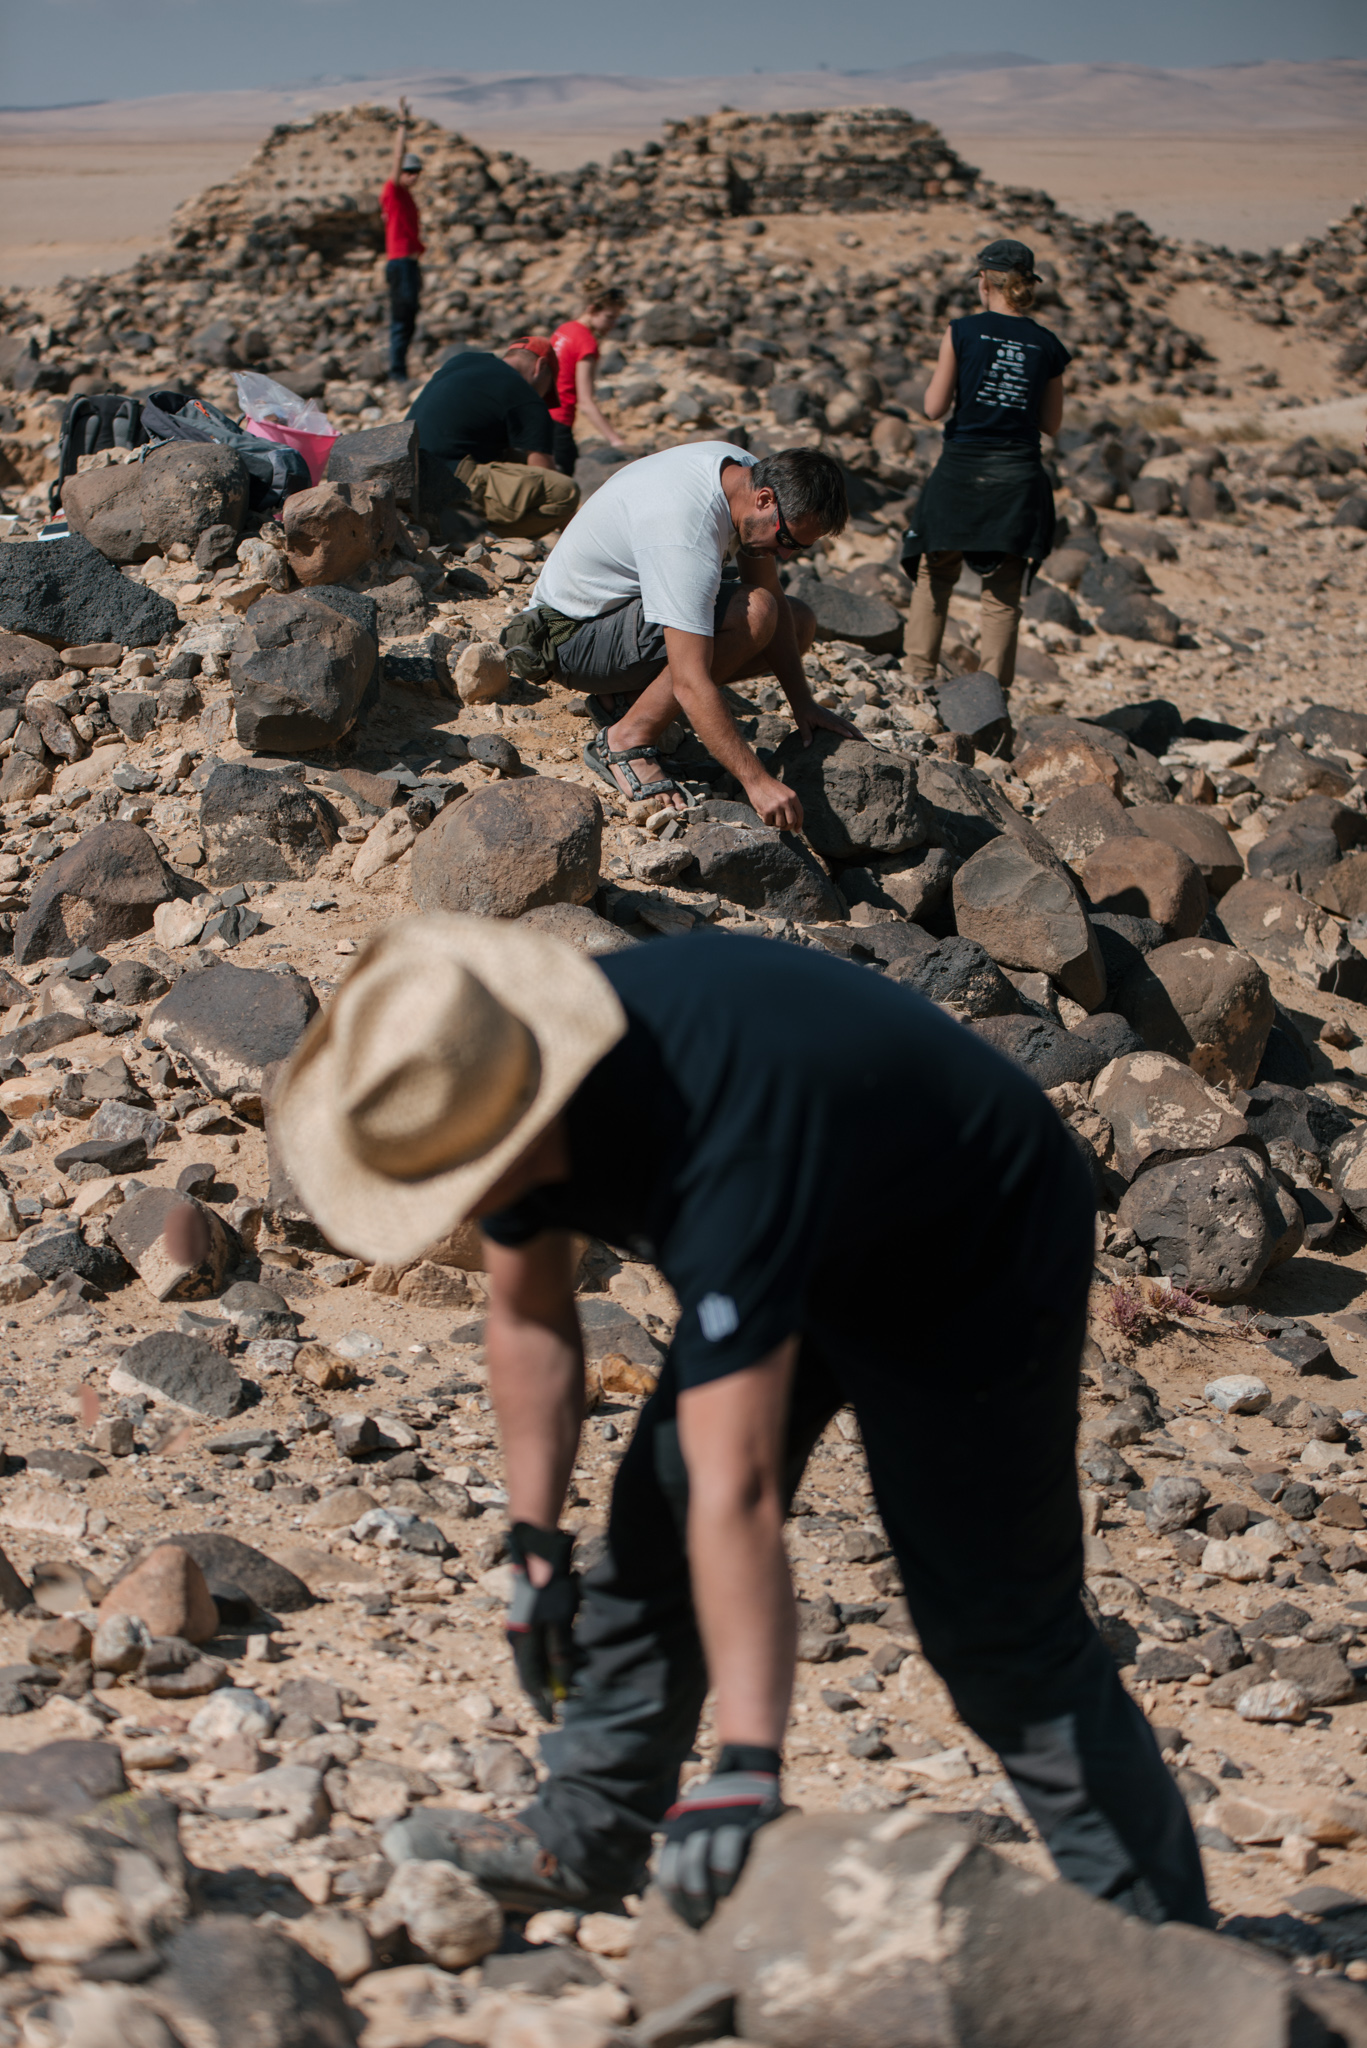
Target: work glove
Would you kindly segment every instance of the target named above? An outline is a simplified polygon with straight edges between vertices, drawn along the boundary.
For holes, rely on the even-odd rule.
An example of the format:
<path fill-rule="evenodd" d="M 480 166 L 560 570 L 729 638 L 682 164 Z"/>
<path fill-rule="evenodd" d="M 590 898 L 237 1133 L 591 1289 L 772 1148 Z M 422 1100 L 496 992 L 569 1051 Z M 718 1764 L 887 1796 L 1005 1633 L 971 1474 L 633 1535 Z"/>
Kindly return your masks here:
<path fill-rule="evenodd" d="M 508 1547 L 517 1577 L 506 1621 L 506 1632 L 521 1686 L 544 1720 L 554 1722 L 556 1707 L 569 1696 L 579 1659 L 572 1632 L 579 1602 L 579 1579 L 570 1568 L 573 1536 L 519 1521 L 509 1531 Z M 551 1577 L 543 1587 L 534 1586 L 526 1570 L 527 1557 L 536 1556 L 552 1565 Z"/>
<path fill-rule="evenodd" d="M 658 1867 L 658 1881 L 672 1909 L 695 1930 L 707 1922 L 719 1901 L 728 1896 L 737 1882 L 755 1833 L 786 1810 L 779 1789 L 780 1753 L 755 1746 L 726 1745 L 714 1775 L 696 1783 L 666 1812 L 665 1839 Z"/>

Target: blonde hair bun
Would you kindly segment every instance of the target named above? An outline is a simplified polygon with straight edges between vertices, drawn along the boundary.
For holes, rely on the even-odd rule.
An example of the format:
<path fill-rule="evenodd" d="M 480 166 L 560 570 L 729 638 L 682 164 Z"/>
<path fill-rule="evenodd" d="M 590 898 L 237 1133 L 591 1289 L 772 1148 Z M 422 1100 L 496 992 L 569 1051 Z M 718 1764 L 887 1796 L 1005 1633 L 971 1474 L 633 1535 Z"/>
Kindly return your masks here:
<path fill-rule="evenodd" d="M 1005 297 L 1013 313 L 1022 314 L 1034 307 L 1036 280 L 1017 269 L 1004 270 L 983 270 L 980 274 L 988 288 Z"/>

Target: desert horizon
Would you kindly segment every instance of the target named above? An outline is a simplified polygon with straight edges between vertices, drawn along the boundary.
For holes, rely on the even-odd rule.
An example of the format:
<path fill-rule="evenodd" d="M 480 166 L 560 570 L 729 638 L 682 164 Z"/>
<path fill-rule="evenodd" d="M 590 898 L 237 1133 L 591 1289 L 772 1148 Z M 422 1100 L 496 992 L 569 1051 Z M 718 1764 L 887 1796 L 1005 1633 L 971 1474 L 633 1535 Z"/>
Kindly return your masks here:
<path fill-rule="evenodd" d="M 470 74 L 410 70 L 252 91 L 161 95 L 76 106 L 0 109 L 0 175 L 11 200 L 0 227 L 0 286 L 41 287 L 69 274 L 118 269 L 159 238 L 178 203 L 238 170 L 276 125 L 342 105 L 409 98 L 417 115 L 457 130 L 487 149 L 510 149 L 544 170 L 565 170 L 656 137 L 665 121 L 730 105 L 756 110 L 897 104 L 940 127 L 955 148 L 997 182 L 1043 188 L 1066 210 L 1092 220 L 1131 210 L 1162 235 L 1262 251 L 1320 231 L 1367 190 L 1367 62 L 1257 64 L 1184 71 L 1129 65 L 1051 65 L 1015 60 L 999 67 L 946 72 L 909 65 L 878 73 L 768 73 L 668 79 L 592 74 Z"/>

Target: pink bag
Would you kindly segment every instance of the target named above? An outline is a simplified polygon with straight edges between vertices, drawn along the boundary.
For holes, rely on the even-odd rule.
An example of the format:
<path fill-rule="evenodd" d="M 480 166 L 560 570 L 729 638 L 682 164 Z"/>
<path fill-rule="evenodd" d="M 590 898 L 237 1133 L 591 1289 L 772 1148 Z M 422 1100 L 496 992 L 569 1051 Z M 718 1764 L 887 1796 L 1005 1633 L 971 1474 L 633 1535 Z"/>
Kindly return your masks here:
<path fill-rule="evenodd" d="M 311 484 L 316 485 L 322 480 L 330 452 L 337 435 L 303 431 L 273 422 L 260 420 L 248 415 L 244 422 L 244 430 L 262 438 L 287 445 L 296 450 L 307 462 Z"/>
<path fill-rule="evenodd" d="M 234 379 L 244 415 L 244 428 L 256 436 L 292 447 L 307 463 L 311 485 L 321 482 L 329 454 L 337 437 L 327 417 L 313 400 L 305 400 L 272 378 L 253 372 L 238 372 Z"/>

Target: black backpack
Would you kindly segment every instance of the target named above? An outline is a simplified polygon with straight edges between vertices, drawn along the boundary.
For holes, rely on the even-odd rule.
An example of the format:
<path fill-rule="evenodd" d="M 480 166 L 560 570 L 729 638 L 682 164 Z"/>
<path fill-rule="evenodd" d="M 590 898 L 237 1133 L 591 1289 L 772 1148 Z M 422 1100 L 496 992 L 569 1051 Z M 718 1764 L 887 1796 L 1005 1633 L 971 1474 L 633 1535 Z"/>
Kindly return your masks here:
<path fill-rule="evenodd" d="M 58 474 L 49 491 L 49 508 L 54 514 L 60 506 L 62 489 L 67 477 L 77 472 L 80 456 L 112 448 L 136 448 L 149 438 L 142 424 L 142 407 L 139 399 L 119 393 L 90 396 L 82 395 L 71 400 L 65 412 L 60 433 Z"/>
<path fill-rule="evenodd" d="M 287 496 L 310 485 L 308 465 L 296 450 L 248 433 L 220 409 L 196 396 L 168 389 L 149 391 L 142 403 L 143 424 L 148 438 L 214 441 L 234 449 L 249 473 L 251 509 L 259 512 L 279 507 Z"/>

